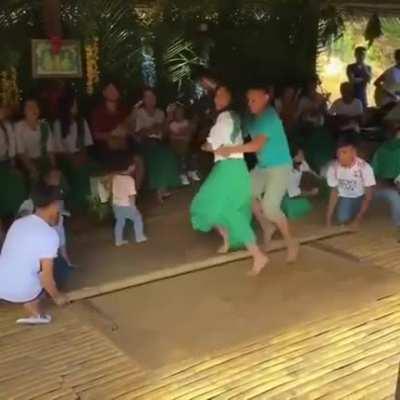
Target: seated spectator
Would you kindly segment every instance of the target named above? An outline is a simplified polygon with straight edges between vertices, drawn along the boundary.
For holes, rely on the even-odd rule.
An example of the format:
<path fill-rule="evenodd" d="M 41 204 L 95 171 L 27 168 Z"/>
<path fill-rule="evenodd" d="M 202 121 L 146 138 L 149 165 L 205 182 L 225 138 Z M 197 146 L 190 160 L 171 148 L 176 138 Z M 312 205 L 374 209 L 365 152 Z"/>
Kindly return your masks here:
<path fill-rule="evenodd" d="M 304 94 L 300 99 L 298 107 L 298 116 L 300 123 L 306 127 L 321 127 L 324 125 L 325 119 L 327 112 L 327 101 L 325 96 L 318 92 L 319 79 L 317 78 L 311 80 L 308 84 Z"/>
<path fill-rule="evenodd" d="M 161 203 L 171 195 L 169 189 L 180 186 L 179 171 L 178 161 L 176 156 L 164 142 L 165 130 L 165 115 L 163 111 L 157 107 L 157 97 L 153 88 L 146 88 L 143 92 L 142 107 L 135 109 L 131 118 L 134 125 L 136 140 L 141 143 L 146 168 L 148 172 L 148 180 L 149 188 L 156 191 L 158 200 Z"/>
<path fill-rule="evenodd" d="M 295 128 L 298 121 L 298 108 L 300 91 L 292 86 L 287 86 L 289 87 L 285 87 L 280 97 L 275 100 L 275 107 L 283 122 L 285 129 L 288 134 L 291 134 Z"/>
<path fill-rule="evenodd" d="M 330 118 L 334 128 L 338 132 L 359 132 L 363 117 L 364 109 L 361 101 L 354 96 L 354 90 L 352 84 L 348 82 L 341 83 L 340 89 L 342 97 L 334 101 L 329 111 Z"/>
<path fill-rule="evenodd" d="M 318 195 L 319 191 L 318 188 L 313 188 L 310 190 L 306 190 L 301 187 L 301 183 L 302 179 L 304 173 L 308 173 L 320 179 L 319 175 L 318 175 L 311 169 L 309 165 L 305 159 L 304 153 L 302 149 L 298 148 L 295 152 L 293 159 L 293 167 L 290 173 L 289 181 L 288 194 L 289 198 L 302 197 L 312 197 Z"/>
<path fill-rule="evenodd" d="M 190 167 L 192 163 L 191 156 L 191 147 L 190 147 L 193 136 L 193 125 L 186 117 L 183 105 L 176 103 L 169 105 L 167 112 L 167 134 L 171 147 L 179 159 L 181 185 L 185 186 L 190 185 L 190 177 L 192 177 L 194 173 L 198 175 L 196 170 L 191 170 Z"/>
<path fill-rule="evenodd" d="M 376 89 L 375 98 L 377 106 L 381 108 L 386 111 L 390 111 L 394 106 L 400 102 L 400 49 L 397 49 L 394 54 L 395 65 L 386 70 L 375 82 Z"/>
<path fill-rule="evenodd" d="M 8 117 L 9 111 L 7 107 L 0 105 L 0 185 L 2 189 L 2 192 L 0 196 L 0 219 L 4 219 L 5 225 L 6 225 L 7 220 L 12 220 L 15 216 L 19 206 L 26 197 L 27 193 L 27 188 L 23 177 L 17 169 L 16 157 L 17 153 L 15 132 L 12 125 L 9 121 Z"/>
<path fill-rule="evenodd" d="M 122 102 L 119 87 L 116 82 L 110 81 L 104 85 L 102 93 L 103 98 L 101 102 L 95 109 L 92 114 L 91 121 L 91 128 L 96 149 L 96 155 L 102 164 L 107 164 L 111 152 L 116 151 L 127 150 L 129 146 L 129 140 L 130 128 L 129 119 L 130 111 Z M 135 177 L 138 191 L 141 188 L 145 172 L 142 158 L 136 154 L 134 158 L 135 160 Z"/>
<path fill-rule="evenodd" d="M 342 137 L 338 144 L 337 151 L 337 160 L 330 164 L 327 173 L 327 182 L 331 190 L 330 198 L 326 216 L 326 222 L 328 226 L 332 225 L 333 216 L 336 208 L 336 216 L 339 223 L 344 224 L 350 223 L 352 227 L 357 230 L 368 210 L 373 197 L 373 190 L 376 183 L 373 171 L 369 164 L 357 156 L 357 151 L 354 139 L 347 137 Z"/>
<path fill-rule="evenodd" d="M 29 316 L 17 320 L 17 324 L 48 324 L 51 320 L 51 316 L 43 313 L 40 303 L 41 296 L 45 290 L 58 305 L 66 304 L 67 300 L 58 290 L 54 280 L 53 261 L 57 256 L 59 245 L 59 238 L 52 226 L 57 224 L 60 208 L 60 192 L 55 188 L 39 184 L 32 193 L 32 197 L 36 211 L 35 214 L 16 220 L 11 227 L 7 234 L 0 257 L 0 299 L 14 303 L 22 303 Z"/>
<path fill-rule="evenodd" d="M 89 160 L 87 149 L 93 145 L 93 139 L 87 122 L 81 115 L 76 95 L 70 91 L 61 98 L 59 119 L 54 124 L 54 132 L 56 143 L 56 147 L 61 156 L 61 168 L 70 187 L 69 196 L 69 204 L 72 209 L 86 210 L 88 205 L 88 198 L 90 194 L 90 176 L 94 169 L 94 164 Z"/>
<path fill-rule="evenodd" d="M 15 132 L 17 144 L 17 152 L 22 161 L 25 169 L 33 181 L 37 180 L 41 171 L 51 166 L 55 166 L 55 157 L 56 147 L 54 135 L 47 121 L 40 119 L 41 112 L 37 100 L 32 98 L 26 100 L 23 105 L 23 112 L 24 116 L 22 120 L 17 123 L 15 127 Z"/>

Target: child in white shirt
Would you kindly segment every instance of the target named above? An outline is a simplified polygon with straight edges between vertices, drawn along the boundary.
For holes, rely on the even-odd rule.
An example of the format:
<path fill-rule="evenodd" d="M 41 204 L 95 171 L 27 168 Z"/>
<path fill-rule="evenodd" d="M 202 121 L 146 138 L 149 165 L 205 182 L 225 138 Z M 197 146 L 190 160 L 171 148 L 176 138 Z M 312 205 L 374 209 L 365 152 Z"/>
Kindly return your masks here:
<path fill-rule="evenodd" d="M 121 153 L 116 159 L 118 165 L 116 165 L 115 172 L 112 178 L 112 198 L 113 210 L 116 221 L 114 229 L 114 235 L 115 245 L 119 247 L 128 243 L 128 241 L 123 239 L 123 233 L 125 225 L 128 219 L 133 222 L 136 243 L 142 243 L 148 241 L 143 231 L 143 221 L 142 216 L 136 205 L 136 187 L 134 178 L 132 176 L 134 169 L 133 159 L 127 155 Z"/>
<path fill-rule="evenodd" d="M 309 173 L 314 176 L 319 178 L 317 174 L 312 171 L 309 165 L 305 159 L 304 153 L 302 149 L 298 148 L 295 152 L 293 159 L 293 167 L 290 172 L 288 190 L 288 196 L 291 198 L 300 197 L 298 196 L 310 197 L 318 195 L 319 191 L 317 187 L 310 190 L 302 190 L 301 185 L 302 178 L 304 173 Z"/>
<path fill-rule="evenodd" d="M 374 173 L 371 166 L 366 162 L 358 157 L 356 147 L 354 141 L 350 138 L 345 137 L 338 143 L 337 154 L 337 160 L 330 164 L 327 173 L 327 181 L 328 185 L 331 189 L 330 199 L 326 216 L 326 222 L 329 227 L 332 223 L 333 215 L 336 208 L 337 221 L 342 224 L 351 223 L 353 228 L 357 228 L 362 221 L 368 209 L 373 198 L 373 189 L 376 184 Z"/>

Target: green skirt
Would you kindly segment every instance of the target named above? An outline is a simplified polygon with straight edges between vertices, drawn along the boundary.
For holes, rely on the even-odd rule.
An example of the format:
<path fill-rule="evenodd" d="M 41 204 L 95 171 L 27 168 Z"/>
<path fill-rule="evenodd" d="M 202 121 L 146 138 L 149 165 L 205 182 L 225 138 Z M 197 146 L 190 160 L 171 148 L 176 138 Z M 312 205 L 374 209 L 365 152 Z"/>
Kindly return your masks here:
<path fill-rule="evenodd" d="M 61 169 L 66 181 L 67 190 L 66 191 L 66 197 L 67 207 L 73 211 L 87 211 L 89 204 L 89 199 L 91 192 L 90 181 L 90 177 L 96 174 L 97 166 L 88 160 L 87 162 L 75 163 L 69 159 L 64 159 L 59 162 Z"/>
<path fill-rule="evenodd" d="M 208 232 L 218 227 L 226 229 L 229 235 L 229 243 L 231 249 L 241 248 L 247 245 L 255 243 L 255 236 L 251 226 L 252 212 L 252 198 L 251 179 L 245 161 L 241 159 L 231 159 L 217 162 L 208 177 L 201 187 L 194 199 L 191 206 L 191 222 L 194 229 L 203 232 Z"/>
<path fill-rule="evenodd" d="M 142 149 L 148 180 L 148 185 L 151 190 L 156 190 L 174 188 L 179 187 L 181 184 L 179 173 L 179 165 L 178 158 L 170 148 L 166 145 L 157 141 L 150 141 L 144 145 Z"/>
<path fill-rule="evenodd" d="M 28 195 L 28 188 L 23 175 L 18 172 L 5 163 L 0 163 L 0 183 L 2 190 L 0 198 L 0 217 L 12 217 L 16 215 L 23 201 L 27 199 Z"/>

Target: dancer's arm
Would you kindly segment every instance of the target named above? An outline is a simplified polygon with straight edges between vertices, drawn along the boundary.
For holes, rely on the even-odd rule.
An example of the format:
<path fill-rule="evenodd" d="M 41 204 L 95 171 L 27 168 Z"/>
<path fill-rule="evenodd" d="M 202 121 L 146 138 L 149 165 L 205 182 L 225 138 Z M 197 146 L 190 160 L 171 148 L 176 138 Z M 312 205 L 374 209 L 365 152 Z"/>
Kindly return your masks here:
<path fill-rule="evenodd" d="M 215 154 L 225 157 L 229 157 L 232 153 L 256 153 L 261 150 L 268 140 L 268 136 L 264 134 L 261 134 L 249 142 L 241 145 L 227 146 L 222 147 L 214 151 Z"/>
<path fill-rule="evenodd" d="M 338 202 L 338 192 L 336 188 L 332 188 L 331 191 L 328 206 L 326 217 L 326 224 L 329 228 L 332 224 L 332 219 L 334 211 Z"/>

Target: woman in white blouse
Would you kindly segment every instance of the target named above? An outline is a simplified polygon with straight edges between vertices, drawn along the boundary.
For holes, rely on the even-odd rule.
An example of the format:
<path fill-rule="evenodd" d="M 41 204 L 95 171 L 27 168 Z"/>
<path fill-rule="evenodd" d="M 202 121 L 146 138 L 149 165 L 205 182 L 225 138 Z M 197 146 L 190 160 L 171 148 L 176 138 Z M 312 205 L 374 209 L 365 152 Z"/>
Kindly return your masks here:
<path fill-rule="evenodd" d="M 134 126 L 135 138 L 139 145 L 140 150 L 143 154 L 147 173 L 149 188 L 156 191 L 159 202 L 162 203 L 166 198 L 170 196 L 169 189 L 181 186 L 181 182 L 179 172 L 179 166 L 178 159 L 171 149 L 167 145 L 164 140 L 165 132 L 165 113 L 157 107 L 157 97 L 155 91 L 151 88 L 146 88 L 143 92 L 143 97 L 139 107 L 135 108 L 131 117 Z"/>
<path fill-rule="evenodd" d="M 61 156 L 60 164 L 69 185 L 69 197 L 71 208 L 85 209 L 87 206 L 87 200 L 90 194 L 90 174 L 93 165 L 88 158 L 87 153 L 87 148 L 93 145 L 93 139 L 87 121 L 81 116 L 76 95 L 72 92 L 67 92 L 60 100 L 59 118 L 54 124 L 54 128 L 55 146 L 57 151 Z"/>
<path fill-rule="evenodd" d="M 15 216 L 19 206 L 24 200 L 27 193 L 27 189 L 22 175 L 17 171 L 15 159 L 17 154 L 16 138 L 13 126 L 9 121 L 8 118 L 9 111 L 7 107 L 0 105 L 0 185 L 1 189 L 0 202 L 0 218 L 7 218 Z"/>
<path fill-rule="evenodd" d="M 17 143 L 17 151 L 21 158 L 24 165 L 32 180 L 36 180 L 39 176 L 39 173 L 50 165 L 55 165 L 55 159 L 54 154 L 56 150 L 54 135 L 47 121 L 40 118 L 40 106 L 36 99 L 30 98 L 25 101 L 23 105 L 23 119 L 18 122 L 15 127 L 15 131 Z"/>
<path fill-rule="evenodd" d="M 215 229 L 220 235 L 224 243 L 218 252 L 225 253 L 232 249 L 246 247 L 253 258 L 253 266 L 250 275 L 256 275 L 264 268 L 268 261 L 267 257 L 259 248 L 256 243 L 256 238 L 251 226 L 252 212 L 252 198 L 251 179 L 242 153 L 235 153 L 226 158 L 218 155 L 214 156 L 215 164 L 210 174 L 193 201 L 191 207 L 191 221 L 194 229 L 204 232 L 208 232 Z M 215 96 L 215 104 L 218 115 L 215 125 L 212 127 L 203 150 L 213 152 L 224 146 L 239 145 L 243 143 L 240 118 L 232 109 L 232 93 L 226 86 L 222 86 L 217 89 Z"/>

